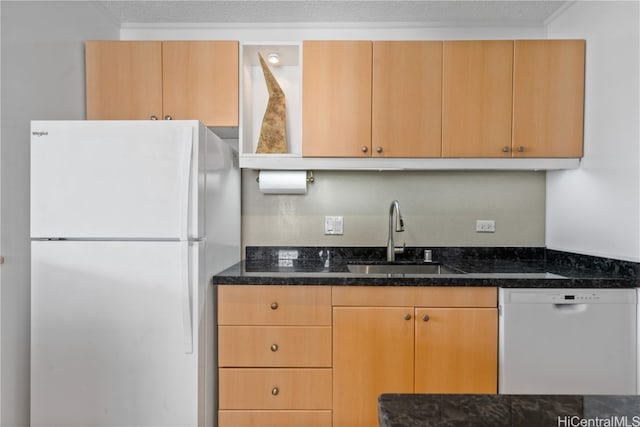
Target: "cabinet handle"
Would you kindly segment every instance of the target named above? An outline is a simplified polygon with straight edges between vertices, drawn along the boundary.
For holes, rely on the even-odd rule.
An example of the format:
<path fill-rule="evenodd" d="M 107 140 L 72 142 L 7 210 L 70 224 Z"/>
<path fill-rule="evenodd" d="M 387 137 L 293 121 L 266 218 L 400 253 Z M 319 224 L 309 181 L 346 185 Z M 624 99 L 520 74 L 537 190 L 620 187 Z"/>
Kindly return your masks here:
<path fill-rule="evenodd" d="M 164 120 L 172 120 L 172 117 L 169 115 L 165 115 Z"/>
<path fill-rule="evenodd" d="M 422 317 L 422 320 L 426 322 L 429 321 L 430 318 L 428 314 L 424 314 Z"/>
<path fill-rule="evenodd" d="M 406 313 L 404 316 L 405 321 L 406 320 L 410 320 L 411 319 L 411 315 L 410 313 Z"/>
<path fill-rule="evenodd" d="M 502 151 L 506 153 L 510 152 L 510 147 L 506 146 L 504 146 L 502 150 Z"/>
<path fill-rule="evenodd" d="M 367 153 L 368 149 L 368 147 L 364 146 L 362 146 L 361 150 L 363 153 Z"/>
<path fill-rule="evenodd" d="M 270 346 L 272 352 L 276 352 L 278 349 L 278 345 L 276 344 L 272 344 L 271 347 Z"/>
<path fill-rule="evenodd" d="M 148 118 L 151 120 L 156 120 L 158 119 L 157 116 L 153 115 L 152 115 Z"/>
<path fill-rule="evenodd" d="M 272 310 L 276 310 L 278 307 L 278 303 L 276 302 L 271 303 L 271 306 L 270 306 Z"/>
<path fill-rule="evenodd" d="M 525 147 L 523 146 L 519 146 L 517 151 L 521 153 L 525 151 Z"/>
<path fill-rule="evenodd" d="M 382 153 L 383 149 L 382 147 L 378 146 L 376 149 L 377 153 Z"/>
<path fill-rule="evenodd" d="M 278 387 L 274 387 L 271 391 L 271 393 L 274 397 L 275 396 L 279 394 L 279 390 Z"/>

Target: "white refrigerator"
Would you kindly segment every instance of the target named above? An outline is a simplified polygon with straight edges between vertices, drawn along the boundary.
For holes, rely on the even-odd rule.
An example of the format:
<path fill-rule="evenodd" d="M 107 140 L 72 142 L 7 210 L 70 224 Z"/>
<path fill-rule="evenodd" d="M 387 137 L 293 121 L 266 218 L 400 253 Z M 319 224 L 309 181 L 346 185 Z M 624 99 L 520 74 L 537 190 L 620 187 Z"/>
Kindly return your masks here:
<path fill-rule="evenodd" d="M 215 300 L 210 277 L 240 259 L 240 177 L 235 150 L 196 121 L 31 121 L 31 426 L 210 426 L 215 424 L 216 386 Z"/>

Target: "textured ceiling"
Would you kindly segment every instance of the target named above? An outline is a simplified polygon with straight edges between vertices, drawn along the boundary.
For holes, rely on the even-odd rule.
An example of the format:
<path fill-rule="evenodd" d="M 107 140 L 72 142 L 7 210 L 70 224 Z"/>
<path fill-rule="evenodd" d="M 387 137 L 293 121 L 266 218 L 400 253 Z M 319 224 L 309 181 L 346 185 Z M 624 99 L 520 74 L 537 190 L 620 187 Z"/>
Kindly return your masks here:
<path fill-rule="evenodd" d="M 390 1 L 364 0 L 347 1 L 329 0 L 297 0 L 283 1 L 261 0 L 207 0 L 193 1 L 189 0 L 173 1 L 103 1 L 99 2 L 121 23 L 290 23 L 294 22 L 325 23 L 337 22 L 416 23 L 451 25 L 479 26 L 510 25 L 520 26 L 527 25 L 540 25 L 570 1 L 540 0 L 536 1 L 516 0 L 511 1 L 461 0 L 438 1 L 434 0 L 410 1 L 394 0 Z"/>

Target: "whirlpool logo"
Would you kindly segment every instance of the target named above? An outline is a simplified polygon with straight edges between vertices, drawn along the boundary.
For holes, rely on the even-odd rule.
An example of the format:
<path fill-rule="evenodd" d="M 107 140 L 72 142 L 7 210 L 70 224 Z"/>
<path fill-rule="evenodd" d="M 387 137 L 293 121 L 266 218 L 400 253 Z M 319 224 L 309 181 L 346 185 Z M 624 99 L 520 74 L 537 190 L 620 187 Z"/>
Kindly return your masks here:
<path fill-rule="evenodd" d="M 32 135 L 35 136 L 40 137 L 49 135 L 47 131 L 32 131 Z"/>

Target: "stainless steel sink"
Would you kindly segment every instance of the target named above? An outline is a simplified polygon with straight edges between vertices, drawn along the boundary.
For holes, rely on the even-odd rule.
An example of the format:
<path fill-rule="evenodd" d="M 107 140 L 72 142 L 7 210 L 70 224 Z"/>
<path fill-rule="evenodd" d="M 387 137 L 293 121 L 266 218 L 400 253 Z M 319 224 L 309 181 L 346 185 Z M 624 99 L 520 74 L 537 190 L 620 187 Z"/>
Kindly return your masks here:
<path fill-rule="evenodd" d="M 348 267 L 349 272 L 357 274 L 427 274 L 431 275 L 444 274 L 458 274 L 463 273 L 456 269 L 448 267 L 444 265 L 436 263 L 427 263 L 423 264 L 349 264 Z"/>

